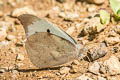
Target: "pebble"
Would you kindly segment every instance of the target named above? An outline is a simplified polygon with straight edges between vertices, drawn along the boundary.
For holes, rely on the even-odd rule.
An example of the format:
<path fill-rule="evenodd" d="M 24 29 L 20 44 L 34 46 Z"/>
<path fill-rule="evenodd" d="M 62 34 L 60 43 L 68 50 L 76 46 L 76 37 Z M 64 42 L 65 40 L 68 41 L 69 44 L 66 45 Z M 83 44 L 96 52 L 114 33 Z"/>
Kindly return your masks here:
<path fill-rule="evenodd" d="M 83 51 L 85 51 L 81 53 L 86 53 L 88 58 L 89 58 L 90 61 L 93 61 L 102 57 L 106 55 L 107 51 L 107 47 L 106 47 L 105 43 L 91 43 L 93 44 L 89 44 L 85 46 Z"/>
<path fill-rule="evenodd" d="M 16 49 L 14 47 L 10 47 L 11 52 L 14 53 L 16 52 Z"/>
<path fill-rule="evenodd" d="M 0 69 L 0 73 L 3 73 L 8 71 L 9 69 L 9 67 L 3 67 L 1 68 Z"/>
<path fill-rule="evenodd" d="M 17 42 L 16 45 L 17 46 L 22 46 L 26 44 L 24 43 L 20 41 L 21 42 Z"/>
<path fill-rule="evenodd" d="M 116 25 L 116 27 L 114 26 L 116 33 L 120 34 L 120 25 Z"/>
<path fill-rule="evenodd" d="M 70 69 L 71 68 L 66 67 L 62 67 L 61 69 L 60 67 L 60 72 L 61 74 L 65 74 L 69 73 Z"/>
<path fill-rule="evenodd" d="M 94 17 L 92 18 L 85 24 L 84 28 L 81 33 L 82 34 L 86 35 L 88 34 L 92 35 L 90 34 L 95 34 L 99 32 L 105 28 L 106 27 L 102 25 L 100 21 L 100 18 L 98 17 Z"/>
<path fill-rule="evenodd" d="M 94 62 L 91 66 L 89 66 L 88 70 L 91 72 L 95 74 L 99 74 L 100 64 L 98 62 Z"/>
<path fill-rule="evenodd" d="M 66 30 L 66 34 L 67 32 L 69 35 L 73 35 L 71 34 L 75 31 L 75 27 L 73 26 L 69 28 Z"/>
<path fill-rule="evenodd" d="M 15 74 L 19 72 L 16 70 L 12 70 L 12 74 L 13 73 Z"/>
<path fill-rule="evenodd" d="M 111 80 L 120 80 L 120 77 L 116 76 L 113 76 L 107 79 Z"/>
<path fill-rule="evenodd" d="M 5 5 L 3 1 L 1 0 L 0 1 L 0 6 L 4 6 Z"/>
<path fill-rule="evenodd" d="M 104 62 L 101 67 L 102 68 L 104 68 L 100 70 L 104 73 L 105 72 L 109 74 L 110 75 L 115 75 L 120 74 L 120 63 L 117 57 L 113 55 L 114 56 L 111 56 L 108 60 L 104 61 Z M 104 71 L 105 70 L 107 71 Z"/>
<path fill-rule="evenodd" d="M 59 16 L 65 19 L 65 20 L 69 20 L 72 21 L 80 17 L 79 16 L 77 13 L 70 13 L 66 12 L 68 13 L 61 12 L 60 11 Z"/>
<path fill-rule="evenodd" d="M 76 26 L 77 30 L 81 31 L 81 28 L 83 28 L 82 25 L 83 27 L 83 23 L 76 23 L 75 28 Z"/>
<path fill-rule="evenodd" d="M 72 70 L 71 68 L 70 73 L 75 73 L 79 72 L 79 67 L 76 65 L 72 65 Z"/>
<path fill-rule="evenodd" d="M 23 63 L 19 63 L 15 65 L 18 67 L 18 68 L 24 65 Z"/>
<path fill-rule="evenodd" d="M 23 14 L 31 14 L 36 15 L 35 11 L 32 9 L 30 8 L 32 7 L 26 6 L 21 8 L 16 8 L 15 11 L 14 9 L 11 15 L 15 17 L 17 17 Z"/>
<path fill-rule="evenodd" d="M 10 77 L 14 80 L 17 80 L 18 79 L 16 74 L 14 74 Z"/>
<path fill-rule="evenodd" d="M 118 36 L 116 37 L 106 37 L 105 40 L 107 43 L 112 45 L 116 44 L 120 42 L 120 37 Z"/>
<path fill-rule="evenodd" d="M 16 68 L 14 66 L 10 66 L 9 65 L 8 70 L 14 70 Z M 6 68 L 7 70 L 7 67 Z"/>
<path fill-rule="evenodd" d="M 6 72 L 6 69 L 4 68 L 0 68 L 0 73 L 2 73 Z"/>
<path fill-rule="evenodd" d="M 108 80 L 106 78 L 99 76 L 98 75 L 98 80 Z"/>
<path fill-rule="evenodd" d="M 0 28 L 1 28 L 7 31 L 13 27 L 12 25 L 13 24 L 7 21 L 0 21 Z"/>
<path fill-rule="evenodd" d="M 25 0 L 16 0 L 16 3 L 21 3 L 25 2 Z"/>
<path fill-rule="evenodd" d="M 8 46 L 9 42 L 7 41 L 2 41 L 1 43 L 0 41 L 0 45 L 3 46 Z"/>
<path fill-rule="evenodd" d="M 66 14 L 64 12 L 60 12 L 59 15 L 61 17 L 65 18 Z"/>
<path fill-rule="evenodd" d="M 88 11 L 90 12 L 94 12 L 96 10 L 96 6 L 95 5 L 92 5 L 88 6 Z"/>
<path fill-rule="evenodd" d="M 11 41 L 15 41 L 15 39 L 16 39 L 14 35 L 7 35 L 7 39 Z"/>
<path fill-rule="evenodd" d="M 94 80 L 90 78 L 84 74 L 82 75 L 75 80 Z"/>
<path fill-rule="evenodd" d="M 8 0 L 8 4 L 9 4 L 13 7 L 17 6 L 16 5 L 15 1 L 11 0 Z"/>
<path fill-rule="evenodd" d="M 0 41 L 6 40 L 4 39 L 7 37 L 7 33 L 5 29 L 4 28 L 0 28 Z"/>
<path fill-rule="evenodd" d="M 62 10 L 66 10 L 64 11 L 68 10 L 72 10 L 70 9 L 73 8 L 73 2 L 71 1 L 67 3 L 62 4 L 64 5 L 63 6 Z"/>
<path fill-rule="evenodd" d="M 106 1 L 104 0 L 87 0 L 88 2 L 96 4 L 102 4 Z"/>
<path fill-rule="evenodd" d="M 56 6 L 52 8 L 52 11 L 59 12 L 60 10 L 59 6 Z"/>
<path fill-rule="evenodd" d="M 1 18 L 4 14 L 1 10 L 0 12 L 0 16 Z"/>
<path fill-rule="evenodd" d="M 24 57 L 20 52 L 17 56 L 17 60 L 21 61 L 24 60 Z"/>
<path fill-rule="evenodd" d="M 109 35 L 107 36 L 112 37 L 116 37 L 117 35 L 117 33 L 113 30 L 112 30 L 108 33 Z"/>
<path fill-rule="evenodd" d="M 79 65 L 81 63 L 77 60 L 75 60 L 71 63 L 74 65 Z"/>

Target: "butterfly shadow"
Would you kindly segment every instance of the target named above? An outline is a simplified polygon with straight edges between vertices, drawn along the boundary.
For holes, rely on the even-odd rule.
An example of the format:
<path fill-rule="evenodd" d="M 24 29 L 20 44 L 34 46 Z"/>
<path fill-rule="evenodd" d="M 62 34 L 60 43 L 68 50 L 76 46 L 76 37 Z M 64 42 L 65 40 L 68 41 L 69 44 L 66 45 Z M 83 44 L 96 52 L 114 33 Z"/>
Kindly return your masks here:
<path fill-rule="evenodd" d="M 22 72 L 32 72 L 39 71 L 52 70 L 58 70 L 63 66 L 60 66 L 58 67 L 47 68 L 37 69 L 16 69 L 17 71 Z"/>

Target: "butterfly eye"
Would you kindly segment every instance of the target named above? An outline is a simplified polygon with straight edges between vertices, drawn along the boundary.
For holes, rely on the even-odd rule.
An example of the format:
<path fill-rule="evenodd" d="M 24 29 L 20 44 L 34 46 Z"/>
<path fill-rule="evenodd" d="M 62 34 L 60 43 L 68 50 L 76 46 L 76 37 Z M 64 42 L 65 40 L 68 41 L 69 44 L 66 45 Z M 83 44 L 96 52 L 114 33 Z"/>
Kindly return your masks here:
<path fill-rule="evenodd" d="M 50 31 L 51 30 L 47 29 L 47 32 L 50 33 Z"/>

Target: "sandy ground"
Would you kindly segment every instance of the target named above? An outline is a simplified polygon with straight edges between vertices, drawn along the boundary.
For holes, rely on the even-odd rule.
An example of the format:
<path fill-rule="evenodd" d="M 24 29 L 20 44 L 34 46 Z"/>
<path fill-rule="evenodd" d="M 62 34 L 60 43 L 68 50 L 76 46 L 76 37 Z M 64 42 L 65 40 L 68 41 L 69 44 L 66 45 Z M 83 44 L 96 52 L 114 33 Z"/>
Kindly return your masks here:
<path fill-rule="evenodd" d="M 111 10 L 108 3 L 108 0 L 105 0 L 104 3 L 103 3 L 99 5 L 95 4 L 91 4 L 84 0 L 83 1 L 79 0 L 66 0 L 66 2 L 61 3 L 54 0 L 6 0 L 2 1 L 2 0 L 0 2 L 0 26 L 2 25 L 7 26 L 7 30 L 6 35 L 3 35 L 0 42 L 0 80 L 75 80 L 82 75 L 89 77 L 90 78 L 83 77 L 83 79 L 77 79 L 80 80 L 120 80 L 120 69 L 118 68 L 114 74 L 110 73 L 109 69 L 108 67 L 108 72 L 107 70 L 99 71 L 94 73 L 94 69 L 93 68 L 93 72 L 89 70 L 89 67 L 95 62 L 99 62 L 103 63 L 107 60 L 111 59 L 111 56 L 116 56 L 118 63 L 118 67 L 119 66 L 119 62 L 120 56 L 119 57 L 120 50 L 119 45 L 120 47 L 120 38 L 119 34 L 115 33 L 112 33 L 113 26 L 117 26 L 110 23 L 103 31 L 96 33 L 95 33 L 94 37 L 89 35 L 83 36 L 81 36 L 80 32 L 84 29 L 85 25 L 91 20 L 89 19 L 92 15 L 94 18 L 94 14 L 99 12 L 100 8 L 104 8 L 107 10 L 111 13 Z M 58 26 L 63 30 L 73 37 L 81 47 L 85 45 L 89 47 L 89 46 L 93 46 L 95 47 L 92 47 L 97 49 L 95 42 L 96 43 L 100 44 L 98 43 L 105 42 L 107 45 L 107 53 L 103 56 L 91 61 L 84 59 L 80 59 L 69 62 L 63 65 L 51 68 L 45 69 L 40 69 L 34 66 L 29 59 L 25 50 L 23 40 L 24 42 L 25 36 L 24 30 L 23 28 L 19 21 L 17 20 L 17 16 L 23 13 L 29 13 L 34 14 L 39 17 L 47 20 Z M 33 12 L 29 10 L 28 11 L 23 9 L 23 11 L 18 10 L 15 14 L 15 9 L 17 9 L 25 7 L 26 6 L 28 7 L 35 12 Z M 12 35 L 12 39 L 11 36 L 9 39 L 8 35 Z M 111 35 L 115 37 L 109 38 L 109 37 Z M 75 14 L 72 17 L 71 14 Z M 86 56 L 85 52 L 80 54 L 85 54 Z M 67 15 L 71 15 L 69 16 L 67 18 Z M 94 49 L 93 49 L 93 53 L 94 53 Z M 103 48 L 100 52 L 103 50 L 104 52 Z M 114 73 L 114 69 L 113 72 Z"/>

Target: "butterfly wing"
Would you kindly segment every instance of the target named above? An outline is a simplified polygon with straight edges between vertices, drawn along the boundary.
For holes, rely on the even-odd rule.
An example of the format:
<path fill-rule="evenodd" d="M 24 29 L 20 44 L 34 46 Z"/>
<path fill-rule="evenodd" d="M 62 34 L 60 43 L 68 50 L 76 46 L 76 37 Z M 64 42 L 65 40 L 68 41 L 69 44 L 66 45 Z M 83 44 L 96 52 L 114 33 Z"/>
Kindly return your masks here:
<path fill-rule="evenodd" d="M 40 68 L 45 68 L 49 67 L 56 66 L 63 64 L 76 58 L 75 52 L 76 48 L 74 45 L 65 39 L 54 35 L 49 33 L 43 32 L 39 32 L 35 34 L 34 34 L 28 38 L 25 46 L 28 52 L 28 56 L 29 56 L 31 60 L 34 65 Z"/>
<path fill-rule="evenodd" d="M 79 49 L 79 47 L 76 41 L 70 36 L 65 32 L 58 27 L 56 25 L 49 22 L 43 19 L 41 19 L 33 15 L 29 14 L 24 14 L 18 17 L 18 18 L 21 22 L 24 27 L 26 34 L 27 37 L 31 36 L 31 35 L 36 33 L 37 32 L 47 32 L 47 30 L 50 30 L 50 34 L 51 33 L 55 35 L 59 36 L 71 42 Z"/>
<path fill-rule="evenodd" d="M 21 15 L 19 18 L 19 19 L 23 25 L 28 39 L 27 38 L 26 45 L 26 49 L 28 53 L 28 55 L 35 66 L 36 65 L 38 67 L 43 68 L 55 66 L 65 63 L 75 58 L 78 54 L 78 50 L 79 48 L 77 44 L 74 39 L 67 34 L 55 25 L 52 24 L 47 21 L 40 19 L 37 17 L 32 15 L 24 14 L 26 15 Z M 46 32 L 49 30 L 51 32 Z M 29 19 L 31 20 L 27 20 L 27 18 Z"/>

